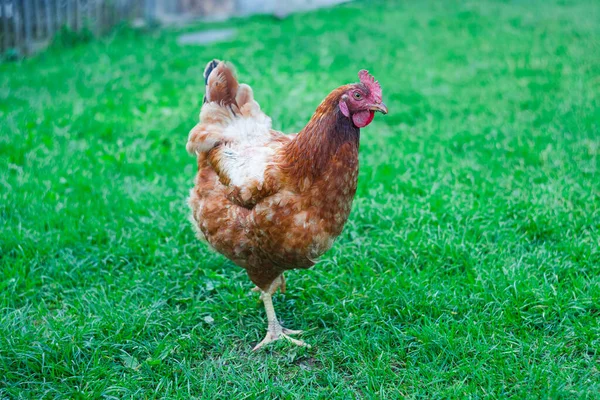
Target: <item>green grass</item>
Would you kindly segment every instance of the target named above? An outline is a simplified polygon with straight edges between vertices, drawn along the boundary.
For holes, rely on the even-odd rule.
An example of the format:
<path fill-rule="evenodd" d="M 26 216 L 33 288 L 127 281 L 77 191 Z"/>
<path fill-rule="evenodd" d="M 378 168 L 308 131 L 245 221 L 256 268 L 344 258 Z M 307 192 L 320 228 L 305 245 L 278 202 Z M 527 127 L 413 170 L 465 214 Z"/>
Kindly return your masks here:
<path fill-rule="evenodd" d="M 277 20 L 265 17 L 234 21 L 240 32 L 234 41 L 202 47 L 177 47 L 176 35 L 202 26 L 143 34 L 124 29 L 104 39 L 70 49 L 52 49 L 29 60 L 0 66 L 0 398 L 330 398 L 600 398 L 600 2 L 538 0 L 466 2 L 363 2 Z M 275 307 L 287 327 L 308 330 L 303 338 L 314 346 L 308 351 L 279 342 L 256 354 L 250 348 L 264 336 L 265 313 L 244 272 L 197 241 L 187 221 L 186 198 L 195 173 L 194 160 L 184 152 L 188 130 L 195 124 L 203 93 L 202 70 L 213 56 L 233 61 L 279 130 L 298 131 L 330 89 L 357 79 L 357 70 L 367 67 L 381 83 L 389 112 L 362 131 L 359 188 L 348 225 L 332 250 L 311 270 L 288 273 L 288 294 L 275 296 Z"/>

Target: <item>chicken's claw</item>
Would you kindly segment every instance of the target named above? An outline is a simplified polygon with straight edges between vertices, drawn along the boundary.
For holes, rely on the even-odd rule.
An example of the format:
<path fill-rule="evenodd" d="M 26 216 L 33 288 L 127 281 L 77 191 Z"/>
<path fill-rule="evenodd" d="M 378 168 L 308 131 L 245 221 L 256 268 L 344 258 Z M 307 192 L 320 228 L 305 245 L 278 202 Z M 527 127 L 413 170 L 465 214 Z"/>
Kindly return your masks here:
<path fill-rule="evenodd" d="M 302 347 L 311 348 L 311 346 L 303 341 L 291 337 L 289 336 L 302 333 L 304 331 L 298 330 L 294 330 L 283 328 L 279 323 L 275 326 L 270 326 L 264 339 L 253 348 L 253 351 L 257 351 L 265 345 L 283 338 L 298 346 Z"/>

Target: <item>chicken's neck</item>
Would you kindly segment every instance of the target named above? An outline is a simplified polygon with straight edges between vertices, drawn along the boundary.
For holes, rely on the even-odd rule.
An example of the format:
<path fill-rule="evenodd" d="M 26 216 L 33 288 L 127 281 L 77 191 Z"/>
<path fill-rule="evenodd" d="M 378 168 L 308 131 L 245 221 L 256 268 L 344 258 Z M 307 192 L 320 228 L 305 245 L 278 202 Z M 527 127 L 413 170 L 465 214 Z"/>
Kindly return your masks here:
<path fill-rule="evenodd" d="M 318 108 L 305 128 L 298 133 L 297 137 L 286 146 L 284 154 L 285 159 L 284 164 L 288 173 L 298 179 L 305 178 L 312 180 L 316 179 L 325 173 L 330 162 L 342 146 L 350 146 L 352 157 L 356 158 L 358 153 L 359 139 L 359 129 L 353 124 L 351 120 L 343 115 L 337 106 L 337 96 L 330 95 Z M 357 159 L 347 160 L 349 166 L 357 166 Z"/>

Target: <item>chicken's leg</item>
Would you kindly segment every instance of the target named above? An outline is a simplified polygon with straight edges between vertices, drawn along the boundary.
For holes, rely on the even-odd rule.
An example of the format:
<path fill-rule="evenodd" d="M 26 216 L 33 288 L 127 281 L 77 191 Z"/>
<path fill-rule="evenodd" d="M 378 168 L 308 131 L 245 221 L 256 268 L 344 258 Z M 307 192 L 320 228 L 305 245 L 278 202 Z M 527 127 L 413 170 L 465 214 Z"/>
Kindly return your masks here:
<path fill-rule="evenodd" d="M 284 338 L 296 345 L 310 348 L 310 345 L 300 340 L 292 338 L 288 335 L 292 335 L 302 333 L 300 330 L 292 330 L 282 327 L 277 318 L 272 301 L 272 294 L 282 285 L 286 285 L 281 275 L 271 286 L 267 291 L 261 291 L 261 299 L 264 304 L 268 321 L 268 329 L 265 338 L 253 348 L 254 352 L 269 343 Z"/>
<path fill-rule="evenodd" d="M 282 273 L 278 279 L 282 279 L 281 280 L 280 284 L 278 284 L 277 288 L 279 288 L 281 293 L 284 294 L 286 293 L 286 283 L 285 278 L 283 274 Z M 261 292 L 261 289 L 257 286 L 256 286 L 250 290 L 252 291 L 250 292 Z"/>

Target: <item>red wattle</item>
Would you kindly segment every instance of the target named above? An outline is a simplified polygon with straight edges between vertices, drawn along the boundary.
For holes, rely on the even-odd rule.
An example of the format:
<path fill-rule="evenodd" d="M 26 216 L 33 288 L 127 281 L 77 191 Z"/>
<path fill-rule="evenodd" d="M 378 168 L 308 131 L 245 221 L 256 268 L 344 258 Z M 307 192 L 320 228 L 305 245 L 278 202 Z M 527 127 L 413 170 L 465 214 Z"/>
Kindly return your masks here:
<path fill-rule="evenodd" d="M 366 126 L 371 123 L 374 117 L 374 111 L 366 110 L 367 111 L 363 111 L 353 114 L 352 117 L 353 122 L 356 127 L 361 128 Z"/>

